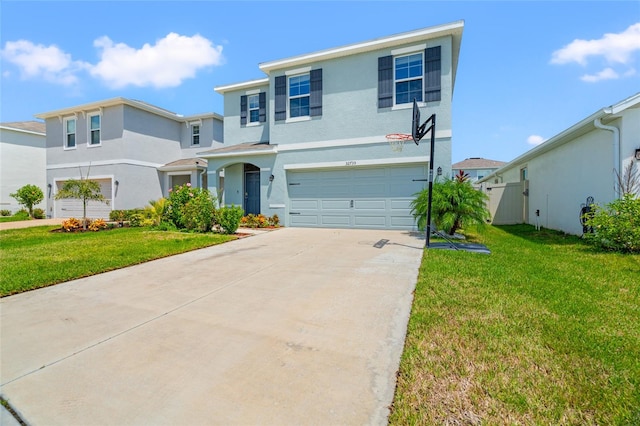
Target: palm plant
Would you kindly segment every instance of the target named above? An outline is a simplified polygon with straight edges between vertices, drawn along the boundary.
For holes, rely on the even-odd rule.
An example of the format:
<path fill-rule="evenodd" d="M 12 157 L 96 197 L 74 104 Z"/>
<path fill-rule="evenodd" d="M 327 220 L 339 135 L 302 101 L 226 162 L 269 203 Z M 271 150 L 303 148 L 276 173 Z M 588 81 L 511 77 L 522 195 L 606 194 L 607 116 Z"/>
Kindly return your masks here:
<path fill-rule="evenodd" d="M 469 225 L 484 225 L 490 216 L 485 204 L 488 197 L 480 191 L 475 189 L 469 180 L 469 175 L 461 171 L 452 179 L 436 179 L 433 185 L 432 206 L 432 213 L 433 221 L 437 229 L 445 230 L 449 235 L 453 235 L 457 230 Z M 428 205 L 428 189 L 417 192 L 415 199 L 411 203 L 412 213 L 420 230 L 425 230 Z"/>

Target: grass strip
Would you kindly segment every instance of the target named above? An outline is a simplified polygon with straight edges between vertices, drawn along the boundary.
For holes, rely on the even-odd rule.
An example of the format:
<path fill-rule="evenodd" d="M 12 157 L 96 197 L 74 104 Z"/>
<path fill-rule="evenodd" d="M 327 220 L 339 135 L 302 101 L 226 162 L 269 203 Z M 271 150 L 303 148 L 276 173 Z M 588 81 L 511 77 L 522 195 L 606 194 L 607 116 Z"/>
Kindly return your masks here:
<path fill-rule="evenodd" d="M 640 256 L 597 252 L 578 238 L 547 230 L 536 231 L 532 226 L 490 227 L 475 238 L 493 250 L 491 255 L 441 250 L 425 251 L 417 285 L 389 424 L 561 424 L 582 425 L 613 424 L 628 425 L 640 423 Z"/>
<path fill-rule="evenodd" d="M 96 274 L 152 260 L 226 242 L 236 238 L 228 235 L 154 231 L 147 228 L 121 228 L 96 232 L 68 233 L 49 232 L 57 226 L 45 226 L 29 228 L 0 231 L 0 257 L 2 268 L 0 275 L 0 297 Z"/>

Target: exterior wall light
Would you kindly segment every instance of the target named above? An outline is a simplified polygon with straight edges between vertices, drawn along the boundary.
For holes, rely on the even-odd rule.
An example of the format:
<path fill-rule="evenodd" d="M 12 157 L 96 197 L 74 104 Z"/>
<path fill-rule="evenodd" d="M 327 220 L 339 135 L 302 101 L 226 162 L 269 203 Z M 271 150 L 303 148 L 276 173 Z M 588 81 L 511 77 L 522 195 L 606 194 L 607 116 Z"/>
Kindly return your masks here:
<path fill-rule="evenodd" d="M 269 182 L 273 182 L 274 178 L 274 176 L 272 173 L 269 177 Z"/>
<path fill-rule="evenodd" d="M 640 161 L 640 148 L 635 150 L 635 154 L 634 156 L 636 160 Z"/>
<path fill-rule="evenodd" d="M 438 167 L 437 170 L 437 176 L 442 176 L 442 167 Z"/>

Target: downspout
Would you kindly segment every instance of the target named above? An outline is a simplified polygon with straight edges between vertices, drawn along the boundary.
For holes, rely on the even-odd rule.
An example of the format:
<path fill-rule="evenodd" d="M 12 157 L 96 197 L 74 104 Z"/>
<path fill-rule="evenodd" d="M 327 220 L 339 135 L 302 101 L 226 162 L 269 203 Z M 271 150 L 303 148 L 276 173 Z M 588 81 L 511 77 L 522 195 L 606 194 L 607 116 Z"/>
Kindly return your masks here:
<path fill-rule="evenodd" d="M 614 192 L 618 192 L 614 189 L 617 188 L 618 183 L 617 178 L 619 171 L 621 167 L 620 162 L 621 155 L 620 154 L 620 133 L 617 127 L 602 124 L 601 118 L 596 118 L 594 121 L 594 127 L 604 130 L 611 131 L 613 134 L 613 178 Z"/>

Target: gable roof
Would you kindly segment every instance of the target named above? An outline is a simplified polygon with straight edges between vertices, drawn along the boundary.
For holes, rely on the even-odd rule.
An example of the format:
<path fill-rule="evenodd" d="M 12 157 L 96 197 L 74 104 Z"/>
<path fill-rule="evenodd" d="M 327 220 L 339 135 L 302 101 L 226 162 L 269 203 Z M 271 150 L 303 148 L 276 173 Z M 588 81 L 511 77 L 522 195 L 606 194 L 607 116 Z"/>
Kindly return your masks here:
<path fill-rule="evenodd" d="M 593 130 L 597 128 L 594 123 L 597 120 L 607 120 L 611 121 L 617 118 L 620 113 L 629 108 L 640 108 L 640 92 L 639 92 L 611 106 L 603 108 L 539 145 L 526 152 L 478 181 L 480 183 L 487 181 L 502 173 L 507 170 L 549 151 Z"/>
<path fill-rule="evenodd" d="M 203 118 L 213 118 L 222 121 L 224 117 L 214 112 L 188 116 L 184 116 L 142 101 L 129 99 L 121 97 L 118 97 L 109 99 L 70 107 L 52 111 L 36 114 L 35 117 L 43 119 L 72 115 L 81 112 L 89 112 L 98 110 L 101 108 L 120 105 L 126 105 L 180 122 L 186 122 Z"/>
<path fill-rule="evenodd" d="M 35 133 L 45 135 L 46 133 L 46 126 L 44 122 L 36 121 L 23 121 L 19 122 L 8 122 L 0 123 L 0 128 L 4 128 L 9 129 L 22 131 L 31 133 Z"/>
<path fill-rule="evenodd" d="M 456 163 L 452 165 L 452 169 L 489 169 L 498 168 L 506 164 L 506 162 L 486 159 L 478 157 L 472 157 Z"/>
<path fill-rule="evenodd" d="M 452 36 L 452 84 L 455 85 L 455 80 L 464 22 L 462 19 L 454 22 L 396 34 L 371 40 L 318 51 L 286 58 L 260 63 L 259 67 L 266 75 L 275 70 L 308 64 L 319 61 L 331 59 L 392 47 L 439 37 Z M 222 94 L 226 91 L 244 89 L 269 82 L 265 78 L 215 87 L 215 91 Z"/>

